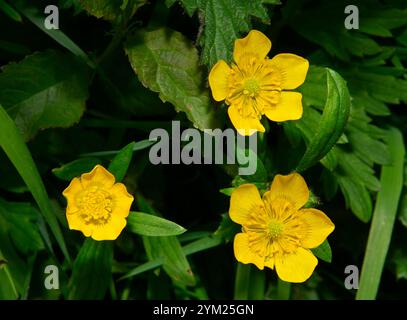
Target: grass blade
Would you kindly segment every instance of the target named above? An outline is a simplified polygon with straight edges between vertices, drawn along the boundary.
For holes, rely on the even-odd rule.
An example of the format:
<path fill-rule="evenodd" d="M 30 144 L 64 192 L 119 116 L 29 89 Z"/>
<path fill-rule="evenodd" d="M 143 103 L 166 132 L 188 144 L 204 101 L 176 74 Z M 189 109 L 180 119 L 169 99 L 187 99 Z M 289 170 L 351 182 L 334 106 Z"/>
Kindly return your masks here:
<path fill-rule="evenodd" d="M 4 109 L 0 104 L 0 145 L 21 176 L 32 194 L 52 232 L 56 239 L 66 259 L 70 262 L 70 258 L 66 246 L 62 233 L 46 191 L 39 173 L 28 149 L 17 129 L 14 122 L 8 115 Z"/>
<path fill-rule="evenodd" d="M 369 235 L 368 242 L 362 268 L 360 283 L 356 298 L 358 300 L 372 300 L 376 298 L 385 261 L 391 238 L 401 192 L 403 183 L 403 169 L 405 150 L 402 135 L 399 130 L 392 128 L 388 134 L 388 143 L 392 158 L 392 165 L 382 166 L 381 179 L 381 189 L 378 194 Z"/>

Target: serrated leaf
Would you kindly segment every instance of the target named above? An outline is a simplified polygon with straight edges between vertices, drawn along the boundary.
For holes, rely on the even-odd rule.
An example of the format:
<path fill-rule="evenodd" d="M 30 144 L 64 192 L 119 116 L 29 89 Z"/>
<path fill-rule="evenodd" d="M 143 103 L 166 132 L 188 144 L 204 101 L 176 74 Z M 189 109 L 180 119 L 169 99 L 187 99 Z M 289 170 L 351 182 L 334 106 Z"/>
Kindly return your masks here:
<path fill-rule="evenodd" d="M 253 0 L 249 1 L 229 0 L 180 0 L 190 17 L 197 10 L 202 17 L 204 30 L 202 36 L 198 41 L 203 47 L 202 57 L 204 62 L 209 66 L 213 65 L 220 59 L 231 61 L 234 41 L 240 37 L 241 33 L 246 32 L 251 28 L 251 17 L 259 18 L 263 23 L 269 23 L 269 19 L 265 4 L 279 4 L 281 1 L 265 0 Z M 171 5 L 176 1 L 167 1 L 167 5 Z"/>
<path fill-rule="evenodd" d="M 332 251 L 328 241 L 326 239 L 321 245 L 316 248 L 312 249 L 312 252 L 320 259 L 326 262 L 331 263 L 332 261 Z"/>
<path fill-rule="evenodd" d="M 78 177 L 82 174 L 91 171 L 97 164 L 101 164 L 101 160 L 94 158 L 81 158 L 83 159 L 78 159 L 63 165 L 60 167 L 52 169 L 52 173 L 57 177 L 62 180 L 67 181 L 71 181 L 73 178 Z"/>
<path fill-rule="evenodd" d="M 363 222 L 367 222 L 370 220 L 372 213 L 372 201 L 370 196 L 367 190 L 364 185 L 359 182 L 347 177 L 337 177 L 340 188 L 344 196 L 345 200 L 346 206 L 351 209 L 354 214 Z"/>
<path fill-rule="evenodd" d="M 133 156 L 133 150 L 135 146 L 135 142 L 131 142 L 126 146 L 122 149 L 120 151 L 112 160 L 108 168 L 108 172 L 109 170 L 115 177 L 117 182 L 118 182 L 122 181 L 125 176 Z"/>
<path fill-rule="evenodd" d="M 85 108 L 85 102 L 88 96 L 87 87 L 87 74 L 86 67 L 75 58 L 68 54 L 63 54 L 52 51 L 37 53 L 27 57 L 19 63 L 12 63 L 4 67 L 0 75 L 0 102 L 16 123 L 25 140 L 32 138 L 38 130 L 53 127 L 69 127 L 79 120 Z"/>
<path fill-rule="evenodd" d="M 345 82 L 341 76 L 331 69 L 326 69 L 327 79 L 327 99 L 318 128 L 308 145 L 305 153 L 298 165 L 296 170 L 300 172 L 305 170 L 313 165 L 323 158 L 332 148 L 341 136 L 343 134 L 346 123 L 348 119 L 350 107 L 350 99 L 348 90 Z"/>
<path fill-rule="evenodd" d="M 82 246 L 74 263 L 73 267 L 72 276 L 70 280 L 68 299 L 72 300 L 89 299 L 103 299 L 107 290 L 111 278 L 111 274 L 113 255 L 113 243 L 109 241 L 96 241 L 90 238 L 87 238 Z"/>
<path fill-rule="evenodd" d="M 131 212 L 127 219 L 127 229 L 132 232 L 140 235 L 147 236 L 175 236 L 183 233 L 187 230 L 179 225 L 173 222 L 153 215 L 140 212 Z"/>
<path fill-rule="evenodd" d="M 125 49 L 134 70 L 143 84 L 151 90 L 159 93 L 160 97 L 163 101 L 167 101 L 174 105 L 175 110 L 185 112 L 189 120 L 199 129 L 209 129 L 218 127 L 220 118 L 213 104 L 212 106 L 208 89 L 201 87 L 204 82 L 202 70 L 199 64 L 198 54 L 196 48 L 181 34 L 175 31 L 168 29 L 159 29 L 151 32 L 146 31 L 138 33 L 127 42 Z"/>
<path fill-rule="evenodd" d="M 114 0 L 79 0 L 82 7 L 84 9 L 90 14 L 98 18 L 103 18 L 107 20 L 113 20 L 118 15 L 122 12 L 121 7 L 123 1 L 119 0 L 120 1 Z"/>

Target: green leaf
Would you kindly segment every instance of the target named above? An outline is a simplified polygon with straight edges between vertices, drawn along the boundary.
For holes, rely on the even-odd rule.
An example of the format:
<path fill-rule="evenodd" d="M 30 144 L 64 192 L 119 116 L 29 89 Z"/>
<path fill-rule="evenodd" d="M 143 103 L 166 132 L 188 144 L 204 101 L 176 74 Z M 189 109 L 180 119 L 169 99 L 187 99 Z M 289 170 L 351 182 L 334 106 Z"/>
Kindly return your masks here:
<path fill-rule="evenodd" d="M 32 138 L 38 130 L 53 127 L 69 127 L 79 120 L 84 110 L 87 97 L 87 73 L 85 67 L 69 54 L 63 54 L 51 51 L 37 53 L 27 57 L 19 63 L 12 63 L 4 67 L 3 71 L 0 75 L 0 102 L 16 123 L 25 140 Z"/>
<path fill-rule="evenodd" d="M 127 226 L 128 230 L 134 233 L 139 234 L 145 236 L 175 236 L 183 233 L 187 230 L 177 224 L 173 222 L 153 215 L 140 212 L 131 212 L 127 219 Z"/>
<path fill-rule="evenodd" d="M 90 14 L 98 18 L 102 18 L 108 20 L 114 20 L 121 15 L 126 11 L 128 11 L 130 17 L 134 14 L 139 7 L 143 5 L 148 1 L 144 0 L 79 0 L 83 8 Z"/>
<path fill-rule="evenodd" d="M 202 70 L 199 64 L 198 53 L 195 47 L 181 33 L 168 29 L 159 29 L 151 32 L 140 32 L 129 40 L 126 45 L 125 49 L 131 64 L 140 81 L 151 90 L 159 93 L 161 100 L 170 102 L 178 112 L 180 111 L 185 112 L 188 118 L 194 125 L 201 130 L 215 128 L 219 126 L 219 116 L 214 105 L 212 105 L 208 90 L 201 85 L 206 81 L 204 81 Z"/>
<path fill-rule="evenodd" d="M 113 257 L 113 243 L 109 241 L 96 241 L 90 238 L 87 238 L 80 250 L 73 266 L 72 276 L 70 281 L 68 299 L 74 300 L 89 299 L 103 299 L 110 283 Z"/>
<path fill-rule="evenodd" d="M 359 289 L 356 296 L 357 300 L 368 300 L 375 299 L 380 283 L 381 276 L 389 247 L 403 184 L 403 177 L 405 150 L 402 133 L 397 129 L 391 128 L 388 133 L 388 143 L 392 158 L 392 163 L 382 167 L 381 178 L 381 182 L 382 188 L 378 194 L 372 221 L 360 278 Z"/>
<path fill-rule="evenodd" d="M 404 251 L 405 250 L 398 249 L 394 254 L 392 258 L 392 261 L 395 267 L 396 276 L 398 280 L 401 279 L 407 279 L 407 256 Z"/>
<path fill-rule="evenodd" d="M 96 165 L 101 163 L 100 159 L 92 158 L 81 158 L 68 163 L 61 166 L 62 167 L 52 169 L 52 173 L 57 177 L 62 180 L 67 181 L 71 181 L 73 178 L 78 177 L 82 174 L 91 171 Z"/>
<path fill-rule="evenodd" d="M 18 12 L 16 10 L 3 0 L 0 0 L 0 10 L 4 12 L 7 16 L 14 20 L 18 22 L 22 22 L 22 18 Z"/>
<path fill-rule="evenodd" d="M 331 263 L 332 261 L 332 253 L 331 248 L 328 241 L 326 239 L 321 245 L 316 248 L 312 249 L 312 252 L 320 259 L 326 262 Z"/>
<path fill-rule="evenodd" d="M 85 153 L 78 155 L 81 157 L 99 157 L 110 156 L 119 154 L 122 150 L 117 150 L 113 151 L 105 151 L 95 152 Z M 145 139 L 147 140 L 142 140 L 135 143 L 134 143 L 132 151 L 134 152 L 136 151 L 140 151 L 148 148 L 157 142 L 156 140 L 149 140 Z"/>
<path fill-rule="evenodd" d="M 118 182 L 122 181 L 126 174 L 129 166 L 132 159 L 133 154 L 133 150 L 135 146 L 135 142 L 131 142 L 126 146 L 114 157 L 109 166 L 108 169 L 115 177 L 117 182 Z"/>
<path fill-rule="evenodd" d="M 345 177 L 338 176 L 337 179 L 341 190 L 344 196 L 345 200 L 346 206 L 352 210 L 352 211 L 361 221 L 366 222 L 370 220 L 372 213 L 372 201 L 370 196 L 366 188 L 359 181 Z"/>
<path fill-rule="evenodd" d="M 197 10 L 202 18 L 203 35 L 198 40 L 203 48 L 202 56 L 203 60 L 208 66 L 212 66 L 219 60 L 231 61 L 234 41 L 241 36 L 242 33 L 248 31 L 252 28 L 251 23 L 251 17 L 259 18 L 263 23 L 269 23 L 269 17 L 266 9 L 265 4 L 280 4 L 279 0 L 253 0 L 249 1 L 231 0 L 180 0 L 190 17 Z M 171 5 L 176 1 L 167 1 L 167 5 Z"/>
<path fill-rule="evenodd" d="M 162 260 L 162 266 L 166 273 L 176 282 L 182 285 L 195 285 L 195 279 L 185 254 L 182 250 L 180 242 L 175 236 L 156 237 L 142 236 L 143 242 L 148 257 L 151 262 L 157 259 Z M 137 198 L 140 209 L 151 214 L 158 215 L 158 213 L 145 201 L 143 197 L 139 196 Z"/>
<path fill-rule="evenodd" d="M 224 243 L 223 239 L 219 236 L 208 236 L 195 241 L 188 244 L 183 247 L 182 250 L 185 255 L 186 256 L 212 248 Z M 120 280 L 126 279 L 140 274 L 144 272 L 149 271 L 156 268 L 161 266 L 165 260 L 161 257 L 152 260 L 147 262 L 133 269 L 120 278 Z"/>
<path fill-rule="evenodd" d="M 346 123 L 348 119 L 350 107 L 350 99 L 348 90 L 345 82 L 341 76 L 331 69 L 326 69 L 327 79 L 327 99 L 319 125 L 316 132 L 309 142 L 305 153 L 299 163 L 296 170 L 300 172 L 306 170 L 324 157 L 332 148 L 341 136 L 343 134 Z"/>
<path fill-rule="evenodd" d="M 2 107 L 0 103 L 0 145 L 23 179 L 32 194 L 57 241 L 67 261 L 70 262 L 70 259 L 61 230 L 58 224 L 55 214 L 39 173 L 30 153 L 13 121 Z"/>

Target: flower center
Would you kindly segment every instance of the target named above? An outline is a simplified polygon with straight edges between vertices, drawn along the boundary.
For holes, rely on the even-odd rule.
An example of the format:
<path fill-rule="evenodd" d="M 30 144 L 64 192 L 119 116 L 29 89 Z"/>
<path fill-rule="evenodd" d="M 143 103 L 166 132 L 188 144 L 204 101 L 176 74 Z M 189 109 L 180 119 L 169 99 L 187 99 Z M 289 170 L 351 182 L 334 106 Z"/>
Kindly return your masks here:
<path fill-rule="evenodd" d="M 106 224 L 110 219 L 113 207 L 112 197 L 111 197 L 110 193 L 96 186 L 94 186 L 85 190 L 78 200 L 77 204 L 79 208 L 80 216 L 86 224 L 92 224 L 97 225 Z"/>
<path fill-rule="evenodd" d="M 276 238 L 282 233 L 283 229 L 283 223 L 279 222 L 275 220 L 271 220 L 268 225 L 269 231 L 269 235 L 274 239 Z"/>
<path fill-rule="evenodd" d="M 245 81 L 243 87 L 243 93 L 244 95 L 248 95 L 252 97 L 256 96 L 258 94 L 260 87 L 259 82 L 255 79 L 249 79 Z"/>

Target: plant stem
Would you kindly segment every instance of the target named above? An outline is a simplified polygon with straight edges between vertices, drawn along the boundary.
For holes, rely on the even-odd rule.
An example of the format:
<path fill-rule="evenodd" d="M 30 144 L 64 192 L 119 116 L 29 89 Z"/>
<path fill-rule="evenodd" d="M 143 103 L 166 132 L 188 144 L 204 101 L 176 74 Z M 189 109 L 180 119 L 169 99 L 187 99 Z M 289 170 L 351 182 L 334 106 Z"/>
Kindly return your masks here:
<path fill-rule="evenodd" d="M 284 280 L 278 279 L 277 286 L 277 296 L 278 300 L 288 300 L 290 299 L 291 289 L 291 283 L 283 281 Z"/>

